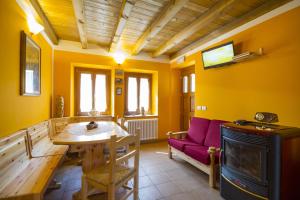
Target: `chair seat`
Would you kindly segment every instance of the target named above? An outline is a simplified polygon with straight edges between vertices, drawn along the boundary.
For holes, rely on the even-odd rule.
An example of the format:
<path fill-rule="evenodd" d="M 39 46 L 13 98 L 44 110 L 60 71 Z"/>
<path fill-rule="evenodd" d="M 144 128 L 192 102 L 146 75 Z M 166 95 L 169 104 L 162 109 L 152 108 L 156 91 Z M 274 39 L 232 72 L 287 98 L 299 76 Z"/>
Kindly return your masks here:
<path fill-rule="evenodd" d="M 86 178 L 93 181 L 103 185 L 106 186 L 109 184 L 109 165 L 105 165 L 98 168 L 96 168 L 90 172 L 86 174 Z M 115 176 L 116 184 L 117 184 L 134 173 L 134 168 L 129 167 L 124 165 L 119 165 L 115 167 Z"/>
<path fill-rule="evenodd" d="M 170 138 L 172 139 L 168 139 L 168 141 L 169 145 L 181 151 L 184 151 L 184 147 L 187 145 L 194 146 L 198 146 L 200 145 L 190 140 L 186 139 L 178 139 Z"/>
<path fill-rule="evenodd" d="M 208 165 L 210 164 L 210 156 L 208 152 L 208 147 L 204 146 L 202 146 L 186 145 L 184 149 L 184 153 L 189 156 L 202 163 Z M 215 163 L 218 163 L 219 161 L 219 155 L 217 152 L 216 156 Z"/>

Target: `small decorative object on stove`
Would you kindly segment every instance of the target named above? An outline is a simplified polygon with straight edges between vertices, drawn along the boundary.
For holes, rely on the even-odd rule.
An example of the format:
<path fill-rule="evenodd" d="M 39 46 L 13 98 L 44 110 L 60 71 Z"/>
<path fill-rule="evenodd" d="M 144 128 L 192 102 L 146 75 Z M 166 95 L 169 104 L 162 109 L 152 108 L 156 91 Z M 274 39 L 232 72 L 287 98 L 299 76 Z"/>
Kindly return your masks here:
<path fill-rule="evenodd" d="M 91 130 L 97 128 L 98 128 L 98 124 L 96 122 L 92 121 L 90 123 L 86 125 L 87 129 L 87 130 Z"/>
<path fill-rule="evenodd" d="M 274 113 L 264 112 L 257 112 L 255 115 L 254 119 L 260 122 L 271 123 L 273 123 L 278 122 L 278 115 Z"/>

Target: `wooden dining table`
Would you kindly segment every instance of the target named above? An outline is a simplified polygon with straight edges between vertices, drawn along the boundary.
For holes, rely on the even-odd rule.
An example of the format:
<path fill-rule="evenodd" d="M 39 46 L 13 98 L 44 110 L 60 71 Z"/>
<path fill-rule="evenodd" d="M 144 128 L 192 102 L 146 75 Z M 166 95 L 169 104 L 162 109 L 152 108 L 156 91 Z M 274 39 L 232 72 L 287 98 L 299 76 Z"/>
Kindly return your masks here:
<path fill-rule="evenodd" d="M 54 136 L 52 140 L 54 145 L 80 145 L 84 151 L 83 156 L 82 165 L 82 169 L 83 173 L 86 173 L 93 169 L 97 168 L 105 163 L 104 150 L 103 152 L 105 144 L 109 143 L 111 135 L 117 135 L 117 137 L 123 137 L 128 135 L 128 132 L 120 127 L 118 124 L 112 121 L 97 121 L 98 127 L 91 130 L 87 130 L 86 126 L 89 122 L 74 123 L 68 124 L 62 132 L 55 136 Z M 80 191 L 74 195 L 73 198 L 80 199 Z"/>

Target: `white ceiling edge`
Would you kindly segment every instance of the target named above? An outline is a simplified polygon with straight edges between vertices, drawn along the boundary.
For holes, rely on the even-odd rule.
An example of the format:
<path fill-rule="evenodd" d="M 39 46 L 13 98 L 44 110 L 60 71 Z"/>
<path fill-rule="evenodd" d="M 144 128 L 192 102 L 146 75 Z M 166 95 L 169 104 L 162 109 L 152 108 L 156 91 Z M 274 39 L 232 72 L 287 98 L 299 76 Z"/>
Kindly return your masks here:
<path fill-rule="evenodd" d="M 113 54 L 108 52 L 107 49 L 101 48 L 100 46 L 93 44 L 89 44 L 87 49 L 82 49 L 81 44 L 80 42 L 65 40 L 59 40 L 59 44 L 58 45 L 54 45 L 54 50 L 64 51 L 71 52 L 86 54 L 98 55 L 111 57 L 114 55 Z M 132 56 L 128 55 L 127 59 L 140 60 L 153 62 L 166 63 L 170 64 L 170 60 L 168 56 L 162 56 L 154 58 L 153 59 L 152 54 L 143 52 L 140 53 L 140 54 L 136 56 Z"/>
<path fill-rule="evenodd" d="M 214 44 L 222 41 L 237 34 L 255 26 L 275 17 L 288 11 L 300 6 L 300 0 L 294 0 L 281 6 L 257 18 L 226 33 L 208 42 L 189 51 L 182 55 L 180 55 L 170 60 L 170 63 L 175 62 L 181 57 L 190 55 L 202 50 Z M 189 45 L 186 47 L 184 48 L 189 48 Z"/>

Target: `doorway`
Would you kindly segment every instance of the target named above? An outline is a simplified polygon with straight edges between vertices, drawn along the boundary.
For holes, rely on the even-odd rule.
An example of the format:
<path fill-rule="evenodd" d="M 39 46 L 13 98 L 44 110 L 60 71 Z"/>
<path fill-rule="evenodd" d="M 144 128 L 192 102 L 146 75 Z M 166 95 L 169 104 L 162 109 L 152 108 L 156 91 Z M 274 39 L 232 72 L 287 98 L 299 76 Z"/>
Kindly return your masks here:
<path fill-rule="evenodd" d="M 195 108 L 195 65 L 188 67 L 181 70 L 181 110 L 180 114 L 181 120 L 181 130 L 188 130 L 189 126 L 190 119 L 194 116 Z"/>

